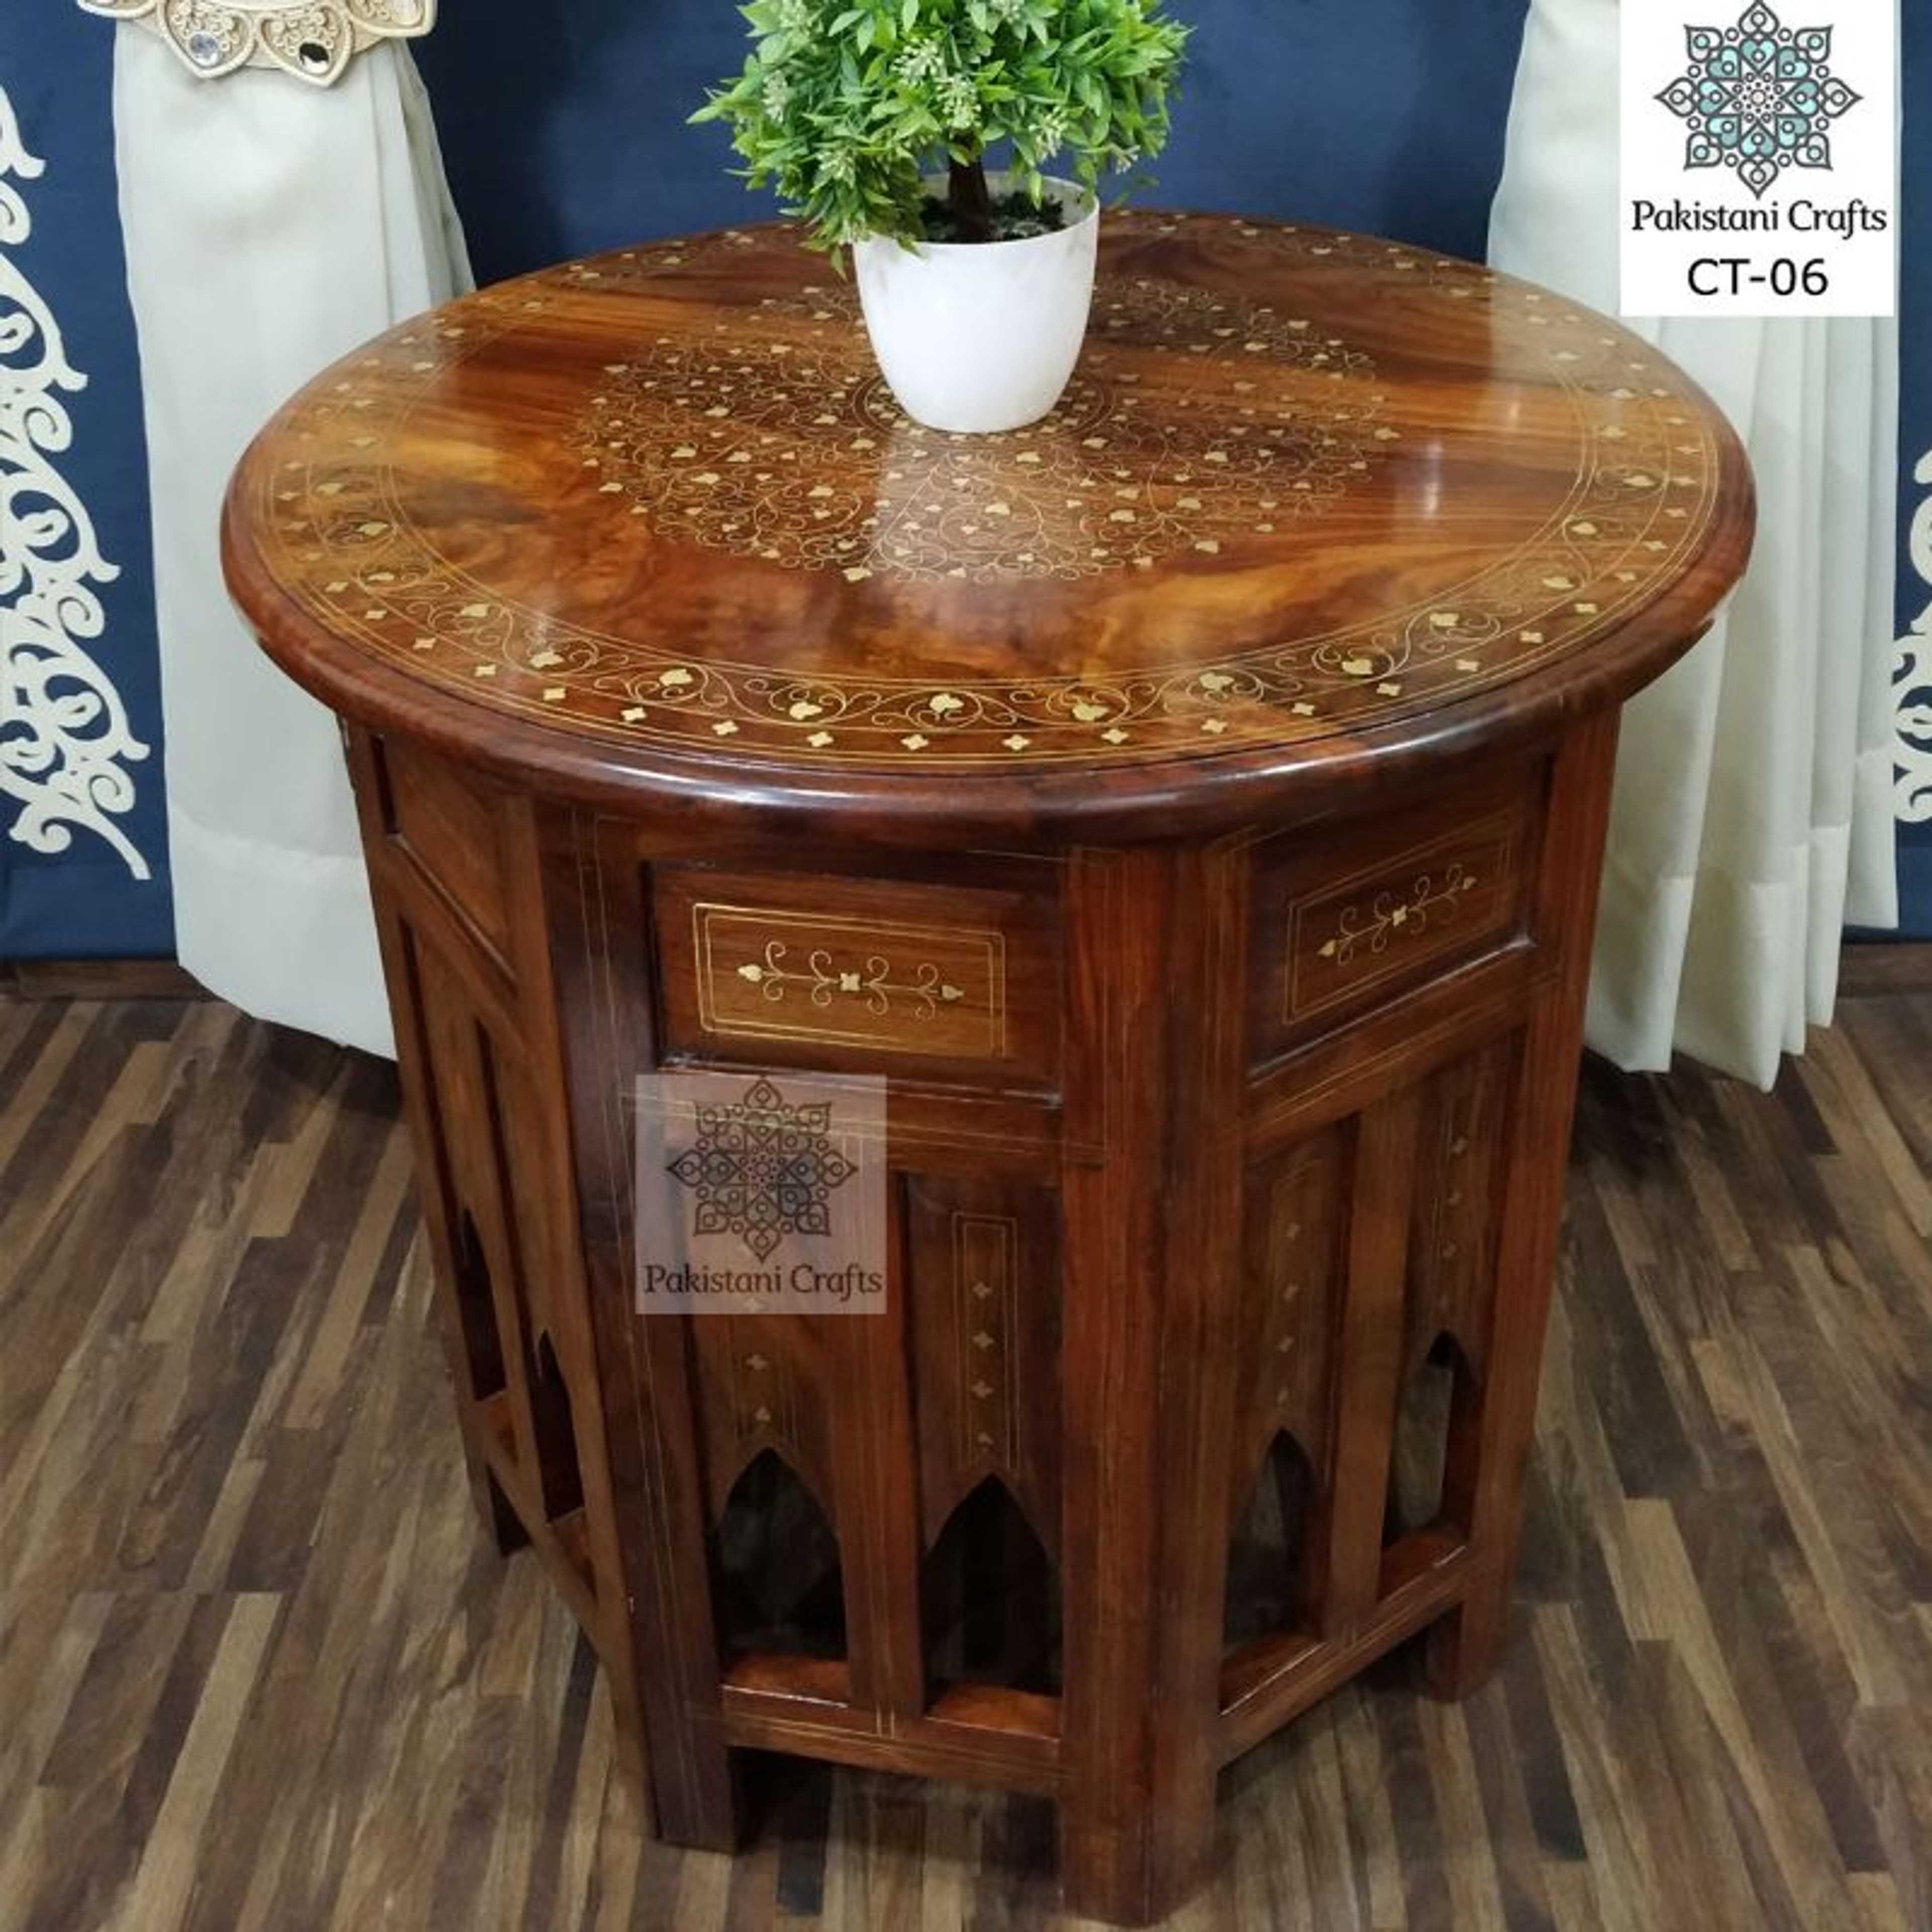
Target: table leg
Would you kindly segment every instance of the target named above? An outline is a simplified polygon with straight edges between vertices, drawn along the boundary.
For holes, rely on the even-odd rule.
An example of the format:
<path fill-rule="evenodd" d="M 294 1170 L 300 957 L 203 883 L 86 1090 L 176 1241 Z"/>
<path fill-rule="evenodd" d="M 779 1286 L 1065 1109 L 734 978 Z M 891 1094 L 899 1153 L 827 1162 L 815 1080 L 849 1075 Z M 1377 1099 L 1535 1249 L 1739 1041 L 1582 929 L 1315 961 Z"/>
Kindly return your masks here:
<path fill-rule="evenodd" d="M 1532 1008 L 1510 1118 L 1493 1312 L 1490 1370 L 1476 1420 L 1468 1533 L 1476 1570 L 1462 1604 L 1430 1629 L 1425 1646 L 1426 1680 L 1437 1695 L 1456 1698 L 1478 1686 L 1495 1668 L 1506 1638 L 1521 1524 L 1522 1488 L 1532 1442 L 1543 1346 L 1559 1244 L 1597 898 L 1608 818 L 1618 719 L 1612 712 L 1578 729 L 1566 740 L 1556 764 L 1540 882 L 1540 928 L 1550 935 L 1563 963 L 1561 974 Z"/>
<path fill-rule="evenodd" d="M 634 866 L 598 855 L 599 822 L 586 818 L 553 826 L 544 858 L 568 1083 L 579 1216 L 590 1310 L 598 1358 L 610 1496 L 635 1672 L 634 1701 L 619 1708 L 619 1724 L 640 1735 L 626 1754 L 644 1765 L 657 1835 L 675 1844 L 728 1852 L 739 1844 L 739 1796 L 734 1754 L 725 1742 L 720 1706 L 720 1677 L 685 1322 L 634 1315 L 634 1156 L 625 1108 L 630 1079 L 656 1062 L 648 1030 L 652 1005 L 641 952 L 626 946 L 620 935 L 644 930 Z"/>
<path fill-rule="evenodd" d="M 1212 1424 L 1233 1402 L 1242 1169 L 1240 1154 L 1247 866 L 1241 850 L 1234 847 L 1167 855 L 1077 856 L 1068 897 L 1073 1002 L 1068 1100 L 1070 1136 L 1099 1155 L 1070 1162 L 1065 1188 L 1066 1379 L 1064 1517 L 1066 1628 L 1060 1864 L 1067 1908 L 1121 1924 L 1145 1923 L 1177 1905 L 1204 1876 L 1214 1839 L 1218 1695 L 1229 1467 L 1228 1432 Z"/>

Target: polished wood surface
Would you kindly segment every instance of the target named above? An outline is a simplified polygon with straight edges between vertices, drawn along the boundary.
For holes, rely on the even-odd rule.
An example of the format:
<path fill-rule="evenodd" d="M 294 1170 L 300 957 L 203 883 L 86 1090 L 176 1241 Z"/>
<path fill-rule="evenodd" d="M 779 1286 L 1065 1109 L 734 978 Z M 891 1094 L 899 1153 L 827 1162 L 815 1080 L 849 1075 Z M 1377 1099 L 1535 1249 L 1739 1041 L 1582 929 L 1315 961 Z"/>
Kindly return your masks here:
<path fill-rule="evenodd" d="M 1548 294 L 1383 242 L 1224 220 L 1138 217 L 1115 224 L 1082 376 L 1054 418 L 1005 440 L 934 438 L 898 421 L 865 362 L 856 318 L 782 230 L 712 236 L 565 268 L 438 310 L 325 374 L 268 428 L 237 472 L 226 527 L 230 582 L 271 652 L 344 716 L 471 1490 L 500 1548 L 531 1540 L 610 1673 L 617 1743 L 669 1840 L 722 1850 L 740 1842 L 748 1750 L 986 1782 L 1052 1798 L 1068 1908 L 1141 1924 L 1184 1900 L 1210 1870 L 1220 1770 L 1418 1630 L 1441 1694 L 1477 1687 L 1504 1650 L 1621 698 L 1687 645 L 1741 567 L 1750 533 L 1749 474 L 1720 418 L 1635 338 Z M 886 1077 L 889 1293 L 880 1318 L 642 1317 L 634 1305 L 633 1076 L 689 1067 Z"/>
<path fill-rule="evenodd" d="M 997 438 L 947 437 L 901 418 L 873 368 L 849 292 L 784 228 L 724 233 L 602 256 L 496 286 L 394 331 L 318 378 L 274 420 L 238 472 L 226 526 L 230 579 L 273 654 L 324 699 L 500 770 L 542 770 L 555 793 L 799 819 L 910 820 L 919 842 L 1115 826 L 1156 807 L 1177 825 L 1241 823 L 1389 779 L 1413 754 L 1532 735 L 1582 703 L 1622 698 L 1689 640 L 1741 565 L 1751 524 L 1749 478 L 1730 430 L 1683 374 L 1618 326 L 1544 290 L 1420 250 L 1316 229 L 1144 214 L 1108 217 L 1093 337 L 1067 399 L 1042 425 Z"/>
<path fill-rule="evenodd" d="M 436 1329 L 431 1263 L 393 1070 L 212 1004 L 0 1003 L 0 1927 L 33 1932 L 623 1932 L 1060 1928 L 1052 1808 L 1038 1796 L 773 1759 L 759 1766 L 746 1848 L 732 1859 L 651 1840 L 617 1766 L 609 1684 L 574 1617 L 530 1552 L 500 1562 L 476 1538 Z M 1915 1932 L 1932 1920 L 1932 1484 L 1917 1376 L 1932 1354 L 1932 995 L 1923 986 L 1848 1000 L 1768 1096 L 1687 1065 L 1667 1078 L 1586 1070 L 1528 1488 L 1516 1630 L 1497 1678 L 1458 1705 L 1433 1701 L 1408 1652 L 1352 1681 L 1225 1774 L 1208 1886 L 1171 1924 L 1298 1932 Z"/>

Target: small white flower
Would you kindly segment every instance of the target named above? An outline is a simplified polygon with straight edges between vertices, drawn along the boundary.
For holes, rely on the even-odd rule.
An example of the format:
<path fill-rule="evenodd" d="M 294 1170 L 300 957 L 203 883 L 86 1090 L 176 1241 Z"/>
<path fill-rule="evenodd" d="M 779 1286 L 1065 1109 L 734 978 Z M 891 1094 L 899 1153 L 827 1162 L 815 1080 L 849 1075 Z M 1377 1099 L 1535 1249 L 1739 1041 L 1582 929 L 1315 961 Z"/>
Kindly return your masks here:
<path fill-rule="evenodd" d="M 1055 108 L 1043 114 L 1034 131 L 1034 151 L 1042 158 L 1059 151 L 1066 143 L 1067 131 L 1066 120 L 1064 110 Z"/>
<path fill-rule="evenodd" d="M 946 74 L 938 83 L 937 96 L 940 116 L 948 126 L 959 128 L 970 127 L 977 120 L 980 104 L 976 86 L 968 76 L 956 72 Z"/>
<path fill-rule="evenodd" d="M 938 76 L 943 68 L 943 56 L 935 40 L 926 39 L 910 44 L 896 57 L 892 70 L 902 85 L 908 88 L 916 88 Z"/>

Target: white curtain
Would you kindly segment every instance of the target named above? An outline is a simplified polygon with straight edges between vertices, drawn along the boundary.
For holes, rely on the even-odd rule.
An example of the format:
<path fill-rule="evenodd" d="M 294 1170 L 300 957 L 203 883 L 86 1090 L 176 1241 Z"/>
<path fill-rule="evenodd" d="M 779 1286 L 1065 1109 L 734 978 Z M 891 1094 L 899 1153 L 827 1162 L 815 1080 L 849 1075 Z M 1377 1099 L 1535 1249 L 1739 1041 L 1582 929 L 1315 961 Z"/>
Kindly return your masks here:
<path fill-rule="evenodd" d="M 1729 416 L 1750 452 L 1760 491 L 1759 545 L 1746 578 L 1706 638 L 1626 710 L 1587 1016 L 1588 1043 L 1626 1070 L 1664 1069 L 1673 1048 L 1768 1088 L 1783 1051 L 1802 1051 L 1807 1027 L 1832 1018 L 1842 927 L 1897 924 L 1890 689 L 1898 434 L 1898 334 L 1892 321 L 1708 319 L 1631 324 L 1697 378 Z M 1618 0 L 1532 0 L 1490 242 L 1493 263 L 1615 314 L 1618 299 Z"/>
<path fill-rule="evenodd" d="M 126 24 L 116 29 L 115 114 L 120 200 L 140 355 L 152 502 L 172 878 L 178 956 L 196 978 L 250 1012 L 382 1053 L 393 1050 L 364 872 L 334 720 L 268 663 L 234 612 L 220 580 L 216 534 L 222 490 L 245 443 L 279 403 L 323 365 L 385 327 L 470 286 L 467 259 L 442 174 L 428 101 L 406 50 L 395 44 L 371 48 L 326 89 L 258 68 L 208 81 L 196 77 L 158 37 Z"/>

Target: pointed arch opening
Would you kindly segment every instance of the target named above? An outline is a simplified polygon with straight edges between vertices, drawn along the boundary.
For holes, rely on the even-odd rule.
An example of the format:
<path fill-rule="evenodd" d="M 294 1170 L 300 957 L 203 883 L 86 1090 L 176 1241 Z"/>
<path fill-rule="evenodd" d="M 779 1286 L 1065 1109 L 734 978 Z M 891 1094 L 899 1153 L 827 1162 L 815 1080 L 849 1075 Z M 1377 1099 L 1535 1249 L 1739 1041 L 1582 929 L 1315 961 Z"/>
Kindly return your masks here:
<path fill-rule="evenodd" d="M 1304 1628 L 1310 1616 L 1310 1541 L 1316 1496 L 1316 1473 L 1305 1451 L 1292 1432 L 1282 1429 L 1274 1434 L 1229 1534 L 1223 1624 L 1223 1650 L 1231 1650 L 1262 1636 Z"/>
<path fill-rule="evenodd" d="M 820 1504 L 799 1475 L 776 1450 L 767 1447 L 748 1462 L 734 1480 L 712 1534 L 711 1548 L 719 1642 L 727 1658 L 755 1652 L 819 1658 L 843 1658 L 846 1646 L 842 1574 L 838 1538 Z"/>
<path fill-rule="evenodd" d="M 998 1476 L 988 1474 L 954 1508 L 925 1559 L 921 1574 L 921 1598 L 926 1675 L 929 1696 L 956 1684 L 989 1684 L 1056 1696 L 1060 1687 L 1060 1599 L 1058 1568 L 1012 1493 Z"/>
<path fill-rule="evenodd" d="M 1466 1436 L 1466 1421 L 1472 1412 L 1475 1382 L 1466 1357 L 1454 1336 L 1446 1330 L 1439 1333 L 1404 1385 L 1395 1418 L 1388 1474 L 1383 1540 L 1385 1549 L 1407 1536 L 1440 1526 L 1464 1527 L 1459 1519 L 1467 1505 L 1458 1477 L 1457 1442 Z"/>
<path fill-rule="evenodd" d="M 480 1401 L 502 1392 L 507 1385 L 504 1358 L 494 1303 L 492 1278 L 488 1255 L 472 1213 L 465 1206 L 457 1230 L 454 1259 L 457 1304 L 474 1397 Z"/>
<path fill-rule="evenodd" d="M 582 1507 L 583 1487 L 570 1394 L 548 1332 L 543 1330 L 538 1336 L 531 1388 L 532 1408 L 538 1438 L 546 1514 L 554 1520 Z"/>

